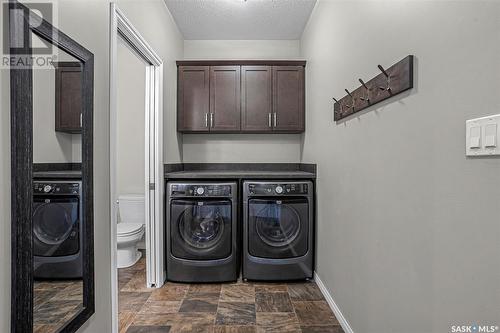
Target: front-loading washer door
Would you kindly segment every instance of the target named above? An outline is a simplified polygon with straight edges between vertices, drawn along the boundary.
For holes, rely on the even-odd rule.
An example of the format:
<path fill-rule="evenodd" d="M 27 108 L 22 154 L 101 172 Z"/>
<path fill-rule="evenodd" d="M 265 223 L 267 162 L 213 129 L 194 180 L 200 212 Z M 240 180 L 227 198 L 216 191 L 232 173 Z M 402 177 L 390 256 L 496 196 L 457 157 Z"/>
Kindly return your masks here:
<path fill-rule="evenodd" d="M 231 254 L 232 228 L 231 213 L 232 209 L 230 200 L 182 199 L 184 200 L 172 200 L 171 205 L 170 234 L 171 252 L 173 256 L 183 259 L 196 260 L 214 260 L 228 258 Z"/>
<path fill-rule="evenodd" d="M 78 254 L 80 248 L 79 215 L 79 201 L 77 197 L 61 197 L 57 198 L 53 197 L 35 197 L 33 201 L 33 216 L 32 220 L 33 230 L 33 251 L 35 256 L 44 257 L 58 257 Z"/>
<path fill-rule="evenodd" d="M 280 198 L 278 199 L 250 199 L 248 205 L 248 248 L 251 255 L 256 257 L 281 259 L 299 257 L 305 255 L 308 249 L 308 235 L 309 231 L 308 210 L 308 202 L 306 198 Z"/>

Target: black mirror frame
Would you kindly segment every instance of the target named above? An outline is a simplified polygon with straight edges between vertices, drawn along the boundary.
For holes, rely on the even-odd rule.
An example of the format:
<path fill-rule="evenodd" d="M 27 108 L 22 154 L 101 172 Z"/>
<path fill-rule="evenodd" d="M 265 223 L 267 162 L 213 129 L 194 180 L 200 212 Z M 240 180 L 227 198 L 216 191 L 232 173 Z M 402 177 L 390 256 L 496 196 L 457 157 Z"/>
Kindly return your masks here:
<path fill-rule="evenodd" d="M 26 333 L 33 332 L 33 286 L 32 200 L 33 194 L 32 188 L 33 136 L 32 132 L 33 118 L 33 91 L 32 68 L 17 68 L 12 65 L 10 70 L 11 126 L 11 248 L 12 252 L 11 265 L 11 333 Z M 83 83 L 82 92 L 82 186 L 83 206 L 82 210 L 84 223 L 83 272 L 83 310 L 73 317 L 59 332 L 70 333 L 77 331 L 92 315 L 95 311 L 94 282 L 93 195 L 93 83 L 94 55 L 75 41 L 32 12 L 29 8 L 16 1 L 10 1 L 9 6 L 10 45 L 23 45 L 23 48 L 10 48 L 12 58 L 18 55 L 31 55 L 31 32 L 68 53 L 82 62 Z"/>

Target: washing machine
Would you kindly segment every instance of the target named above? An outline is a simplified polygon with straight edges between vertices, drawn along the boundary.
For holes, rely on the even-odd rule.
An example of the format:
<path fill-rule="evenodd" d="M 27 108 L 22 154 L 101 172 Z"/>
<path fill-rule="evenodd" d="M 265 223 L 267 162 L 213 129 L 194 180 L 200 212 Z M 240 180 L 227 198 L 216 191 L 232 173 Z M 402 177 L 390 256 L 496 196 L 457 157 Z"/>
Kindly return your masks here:
<path fill-rule="evenodd" d="M 314 251 L 313 239 L 314 217 L 314 196 L 313 183 L 309 181 L 250 181 L 243 181 L 243 278 L 247 280 L 267 280 L 271 281 L 311 279 L 313 275 Z"/>
<path fill-rule="evenodd" d="M 202 283 L 236 281 L 239 273 L 238 238 L 238 190 L 236 182 L 167 182 L 166 238 L 167 242 L 166 253 L 167 279 L 171 281 L 182 282 L 195 282 Z"/>
<path fill-rule="evenodd" d="M 44 181 L 33 181 L 33 215 L 32 219 L 33 235 L 34 279 L 75 279 L 82 278 L 83 260 L 82 252 L 83 246 L 83 228 L 81 206 L 82 208 L 82 183 L 78 181 L 42 180 Z"/>

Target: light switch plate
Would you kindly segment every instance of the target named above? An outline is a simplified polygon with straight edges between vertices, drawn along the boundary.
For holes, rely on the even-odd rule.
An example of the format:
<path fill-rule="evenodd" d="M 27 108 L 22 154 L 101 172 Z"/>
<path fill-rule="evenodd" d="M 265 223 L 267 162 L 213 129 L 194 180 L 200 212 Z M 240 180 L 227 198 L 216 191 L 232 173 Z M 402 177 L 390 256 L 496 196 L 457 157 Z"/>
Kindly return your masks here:
<path fill-rule="evenodd" d="M 485 148 L 495 148 L 497 145 L 497 139 L 498 135 L 497 134 L 497 124 L 489 123 L 485 125 L 484 137 L 485 145 L 484 143 Z"/>
<path fill-rule="evenodd" d="M 472 149 L 476 150 L 481 148 L 481 126 L 471 126 L 469 130 L 469 141 L 468 139 L 469 148 Z"/>
<path fill-rule="evenodd" d="M 466 156 L 485 156 L 500 155 L 499 139 L 500 133 L 500 114 L 490 116 L 473 119 L 466 121 Z"/>

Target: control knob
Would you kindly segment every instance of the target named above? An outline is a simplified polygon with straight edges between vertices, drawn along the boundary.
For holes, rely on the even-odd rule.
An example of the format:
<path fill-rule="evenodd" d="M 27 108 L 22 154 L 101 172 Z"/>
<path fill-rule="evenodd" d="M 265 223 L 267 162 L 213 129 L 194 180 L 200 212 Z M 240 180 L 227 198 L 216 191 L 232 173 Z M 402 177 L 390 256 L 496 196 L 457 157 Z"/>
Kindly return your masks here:
<path fill-rule="evenodd" d="M 283 192 L 283 188 L 282 186 L 278 186 L 275 188 L 275 192 L 278 194 L 282 194 Z"/>
<path fill-rule="evenodd" d="M 45 185 L 43 189 L 43 190 L 45 193 L 49 193 L 52 189 L 53 188 L 49 185 Z"/>
<path fill-rule="evenodd" d="M 204 194 L 204 190 L 205 191 L 203 187 L 200 187 L 196 189 L 196 193 L 199 195 L 200 195 Z"/>

